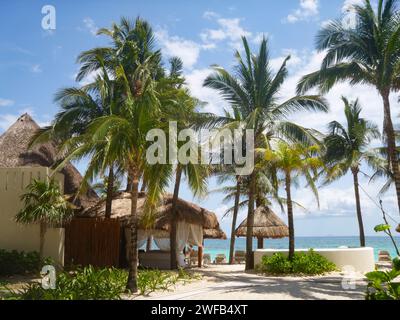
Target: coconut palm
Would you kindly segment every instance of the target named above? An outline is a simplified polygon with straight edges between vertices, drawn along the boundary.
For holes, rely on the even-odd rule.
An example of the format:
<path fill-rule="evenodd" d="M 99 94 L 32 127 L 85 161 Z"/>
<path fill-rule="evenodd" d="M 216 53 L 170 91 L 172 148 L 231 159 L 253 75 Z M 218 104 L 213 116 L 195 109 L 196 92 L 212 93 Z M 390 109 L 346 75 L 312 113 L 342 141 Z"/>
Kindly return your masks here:
<path fill-rule="evenodd" d="M 254 130 L 256 148 L 265 147 L 265 137 L 278 136 L 310 144 L 314 143 L 314 138 L 310 131 L 287 120 L 287 116 L 299 111 L 328 111 L 327 105 L 323 98 L 314 95 L 306 96 L 297 96 L 281 103 L 278 99 L 279 91 L 288 75 L 286 64 L 291 57 L 287 57 L 276 74 L 271 71 L 269 63 L 269 57 L 266 38 L 262 40 L 257 56 L 251 53 L 247 39 L 243 37 L 244 58 L 238 50 L 235 55 L 237 62 L 233 75 L 220 66 L 214 67 L 215 72 L 205 80 L 204 86 L 217 90 L 226 101 L 240 112 L 241 116 L 242 128 Z M 246 247 L 246 269 L 252 269 L 252 226 L 254 222 L 254 205 L 256 193 L 256 177 L 258 168 L 256 164 L 256 168 L 250 176 L 250 182 L 248 192 L 249 202 L 248 209 Z M 255 158 L 256 163 L 259 157 Z"/>
<path fill-rule="evenodd" d="M 279 141 L 275 148 L 265 150 L 265 159 L 267 163 L 283 174 L 283 178 L 285 187 L 286 195 L 289 235 L 289 259 L 292 260 L 295 252 L 295 241 L 294 218 L 293 210 L 292 187 L 300 178 L 304 178 L 315 197 L 319 205 L 318 191 L 315 182 L 318 175 L 316 171 L 322 167 L 322 161 L 318 154 L 319 154 L 319 147 L 317 146 L 306 147 L 300 144 L 291 144 L 284 141 Z"/>
<path fill-rule="evenodd" d="M 322 52 L 326 52 L 320 70 L 303 77 L 298 85 L 298 93 L 303 93 L 312 88 L 318 87 L 322 93 L 328 92 L 337 82 L 348 81 L 351 85 L 362 84 L 370 85 L 376 88 L 383 101 L 384 128 L 384 136 L 387 143 L 389 160 L 392 170 L 396 189 L 398 204 L 400 211 L 400 178 L 398 154 L 396 149 L 395 136 L 391 113 L 390 94 L 400 89 L 400 79 L 399 74 L 400 62 L 400 18 L 397 0 L 378 0 L 376 11 L 373 7 L 370 0 L 364 0 L 363 4 L 353 6 L 355 17 L 355 26 L 345 26 L 340 20 L 329 22 L 317 35 L 317 49 Z"/>
<path fill-rule="evenodd" d="M 118 112 L 117 93 L 116 82 L 109 79 L 104 64 L 101 64 L 103 72 L 91 83 L 80 88 L 72 87 L 59 90 L 55 96 L 55 102 L 59 105 L 61 110 L 57 113 L 51 125 L 40 129 L 33 138 L 32 145 L 50 141 L 56 141 L 59 145 L 67 142 L 72 137 L 77 137 L 85 134 L 88 126 L 95 120 L 103 116 L 110 115 Z M 91 156 L 91 160 L 83 179 L 84 183 L 81 186 L 79 192 L 85 191 L 89 185 L 97 176 L 103 175 L 108 168 L 107 185 L 106 208 L 105 215 L 107 219 L 111 216 L 113 192 L 114 186 L 115 170 L 119 170 L 114 163 L 103 163 L 102 146 L 95 146 L 91 144 L 87 144 L 85 149 L 87 154 L 81 154 L 82 157 L 87 156 Z M 98 155 L 96 158 L 94 154 Z"/>
<path fill-rule="evenodd" d="M 26 187 L 26 192 L 22 195 L 21 199 L 24 203 L 24 207 L 17 214 L 15 218 L 18 223 L 25 224 L 39 224 L 40 228 L 40 247 L 39 252 L 41 260 L 44 258 L 44 252 L 45 236 L 48 226 L 60 224 L 73 215 L 73 207 L 63 195 L 60 189 L 59 183 L 53 180 L 46 181 L 34 180 Z"/>
<path fill-rule="evenodd" d="M 356 210 L 359 228 L 360 242 L 361 247 L 365 247 L 365 239 L 359 191 L 359 175 L 363 161 L 372 162 L 372 154 L 368 151 L 368 147 L 371 141 L 380 137 L 378 127 L 374 124 L 360 117 L 362 109 L 358 100 L 351 102 L 343 96 L 342 98 L 344 105 L 344 111 L 346 119 L 346 125 L 343 125 L 336 121 L 329 123 L 329 133 L 324 142 L 326 148 L 325 161 L 330 168 L 326 172 L 326 180 L 329 182 L 336 180 L 346 175 L 349 171 L 352 173 L 353 179 L 356 203 Z"/>

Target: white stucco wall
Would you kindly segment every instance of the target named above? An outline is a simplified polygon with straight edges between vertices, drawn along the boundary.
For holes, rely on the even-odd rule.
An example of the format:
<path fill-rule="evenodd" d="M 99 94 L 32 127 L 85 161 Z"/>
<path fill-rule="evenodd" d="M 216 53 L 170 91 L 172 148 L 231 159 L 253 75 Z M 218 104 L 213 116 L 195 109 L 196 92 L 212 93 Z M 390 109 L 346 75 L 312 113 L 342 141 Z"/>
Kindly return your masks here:
<path fill-rule="evenodd" d="M 43 180 L 48 178 L 51 172 L 49 168 L 41 167 L 25 167 L 21 168 L 0 168 L 0 249 L 24 251 L 26 252 L 39 251 L 39 225 L 31 225 L 27 226 L 18 224 L 14 221 L 14 217 L 23 206 L 23 204 L 20 198 L 25 191 L 26 186 L 34 179 L 38 179 Z M 46 234 L 44 250 L 44 256 L 53 258 L 58 263 L 63 265 L 64 261 L 64 228 L 48 228 Z M 60 182 L 60 187 L 63 188 L 64 182 L 64 178 L 62 174 L 56 174 L 55 179 Z"/>
<path fill-rule="evenodd" d="M 347 270 L 352 269 L 357 272 L 365 273 L 370 272 L 375 270 L 374 252 L 373 248 L 356 248 L 342 249 L 338 248 L 336 249 L 314 249 L 315 252 L 325 257 L 336 265 L 341 270 L 345 269 Z M 267 250 L 256 250 L 254 253 L 254 261 L 255 265 L 260 264 L 263 256 L 271 256 L 276 253 L 282 253 L 287 256 L 289 250 L 275 250 L 269 249 Z M 296 250 L 296 252 L 306 252 L 309 250 Z"/>

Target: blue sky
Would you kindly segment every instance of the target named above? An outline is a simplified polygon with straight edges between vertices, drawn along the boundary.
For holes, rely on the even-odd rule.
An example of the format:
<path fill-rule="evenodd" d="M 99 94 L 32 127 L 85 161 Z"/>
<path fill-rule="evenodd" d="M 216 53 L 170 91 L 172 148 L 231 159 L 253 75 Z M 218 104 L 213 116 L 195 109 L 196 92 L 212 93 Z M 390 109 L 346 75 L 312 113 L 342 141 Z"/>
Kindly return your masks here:
<path fill-rule="evenodd" d="M 351 4 L 360 0 L 265 0 L 233 1 L 217 0 L 195 1 L 79 1 L 1 1 L 0 38 L 0 134 L 22 113 L 29 112 L 39 124 L 48 124 L 58 109 L 52 99 L 56 91 L 63 87 L 79 85 L 73 80 L 79 66 L 74 62 L 81 51 L 107 44 L 107 40 L 94 34 L 99 27 L 108 27 L 122 16 L 133 18 L 139 15 L 149 21 L 153 26 L 165 59 L 176 54 L 183 59 L 188 85 L 194 95 L 208 103 L 207 110 L 218 113 L 226 106 L 216 93 L 201 86 L 204 79 L 210 72 L 210 65 L 218 64 L 228 68 L 232 68 L 234 50 L 240 45 L 240 35 L 246 35 L 255 49 L 263 34 L 269 38 L 269 42 L 272 68 L 278 68 L 286 55 L 291 54 L 289 77 L 281 92 L 282 99 L 293 95 L 295 86 L 300 76 L 317 69 L 323 55 L 314 51 L 315 34 L 328 19 L 339 18 Z M 300 189 L 295 192 L 295 199 L 306 207 L 308 212 L 296 210 L 296 232 L 300 236 L 357 235 L 357 224 L 355 216 L 353 191 L 351 177 L 346 178 L 320 191 L 321 205 L 319 210 L 309 191 Z M 373 89 L 365 87 L 353 88 L 346 84 L 339 84 L 326 96 L 331 105 L 331 113 L 327 115 L 299 114 L 293 119 L 300 124 L 324 131 L 329 120 L 343 120 L 341 98 L 342 93 L 352 99 L 359 97 L 364 107 L 364 116 L 380 125 L 383 121 L 379 97 Z M 373 226 L 381 222 L 379 212 L 363 193 L 362 198 L 367 234 L 374 235 Z M 56 30 L 51 32 L 41 29 L 42 11 L 44 5 L 53 5 L 56 10 Z M 206 199 L 196 200 L 209 209 L 215 211 L 221 216 L 228 206 L 221 202 L 223 195 L 213 192 Z M 396 217 L 394 194 L 391 190 L 384 199 L 387 209 Z M 381 184 L 369 185 L 367 179 L 362 179 L 362 184 L 371 195 L 375 196 Z M 181 195 L 191 201 L 191 195 L 184 186 Z M 230 218 L 221 221 L 225 230 L 229 230 Z M 395 96 L 393 106 L 396 115 L 398 106 Z M 78 168 L 83 171 L 86 163 L 78 163 Z M 210 190 L 217 188 L 211 180 Z"/>

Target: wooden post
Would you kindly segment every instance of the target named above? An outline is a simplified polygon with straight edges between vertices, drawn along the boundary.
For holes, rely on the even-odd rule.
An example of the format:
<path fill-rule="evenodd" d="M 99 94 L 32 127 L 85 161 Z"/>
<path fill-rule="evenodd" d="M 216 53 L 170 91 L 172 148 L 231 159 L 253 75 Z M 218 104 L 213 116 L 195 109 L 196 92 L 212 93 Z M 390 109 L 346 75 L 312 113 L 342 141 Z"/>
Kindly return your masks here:
<path fill-rule="evenodd" d="M 264 249 L 264 238 L 257 238 L 258 242 L 258 249 Z"/>
<path fill-rule="evenodd" d="M 152 250 L 152 245 L 153 237 L 154 236 L 150 235 L 147 240 L 147 242 L 146 251 L 148 252 Z"/>
<path fill-rule="evenodd" d="M 203 246 L 199 246 L 198 249 L 198 267 L 200 268 L 202 267 L 203 255 Z"/>

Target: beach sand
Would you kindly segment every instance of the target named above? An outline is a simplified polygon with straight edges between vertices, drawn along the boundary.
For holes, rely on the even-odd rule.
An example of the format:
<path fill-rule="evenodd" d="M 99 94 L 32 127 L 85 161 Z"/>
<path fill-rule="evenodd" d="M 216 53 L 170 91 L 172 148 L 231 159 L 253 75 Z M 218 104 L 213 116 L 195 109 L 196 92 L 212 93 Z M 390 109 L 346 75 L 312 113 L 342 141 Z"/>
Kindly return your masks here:
<path fill-rule="evenodd" d="M 363 275 L 359 274 L 346 275 L 339 273 L 333 273 L 328 275 L 315 277 L 269 277 L 258 275 L 254 273 L 244 273 L 244 265 L 225 266 L 211 266 L 201 269 L 192 269 L 197 273 L 202 275 L 202 279 L 193 281 L 189 283 L 177 285 L 174 291 L 162 292 L 155 292 L 146 297 L 136 297 L 133 299 L 144 300 L 363 300 L 366 286 Z"/>

